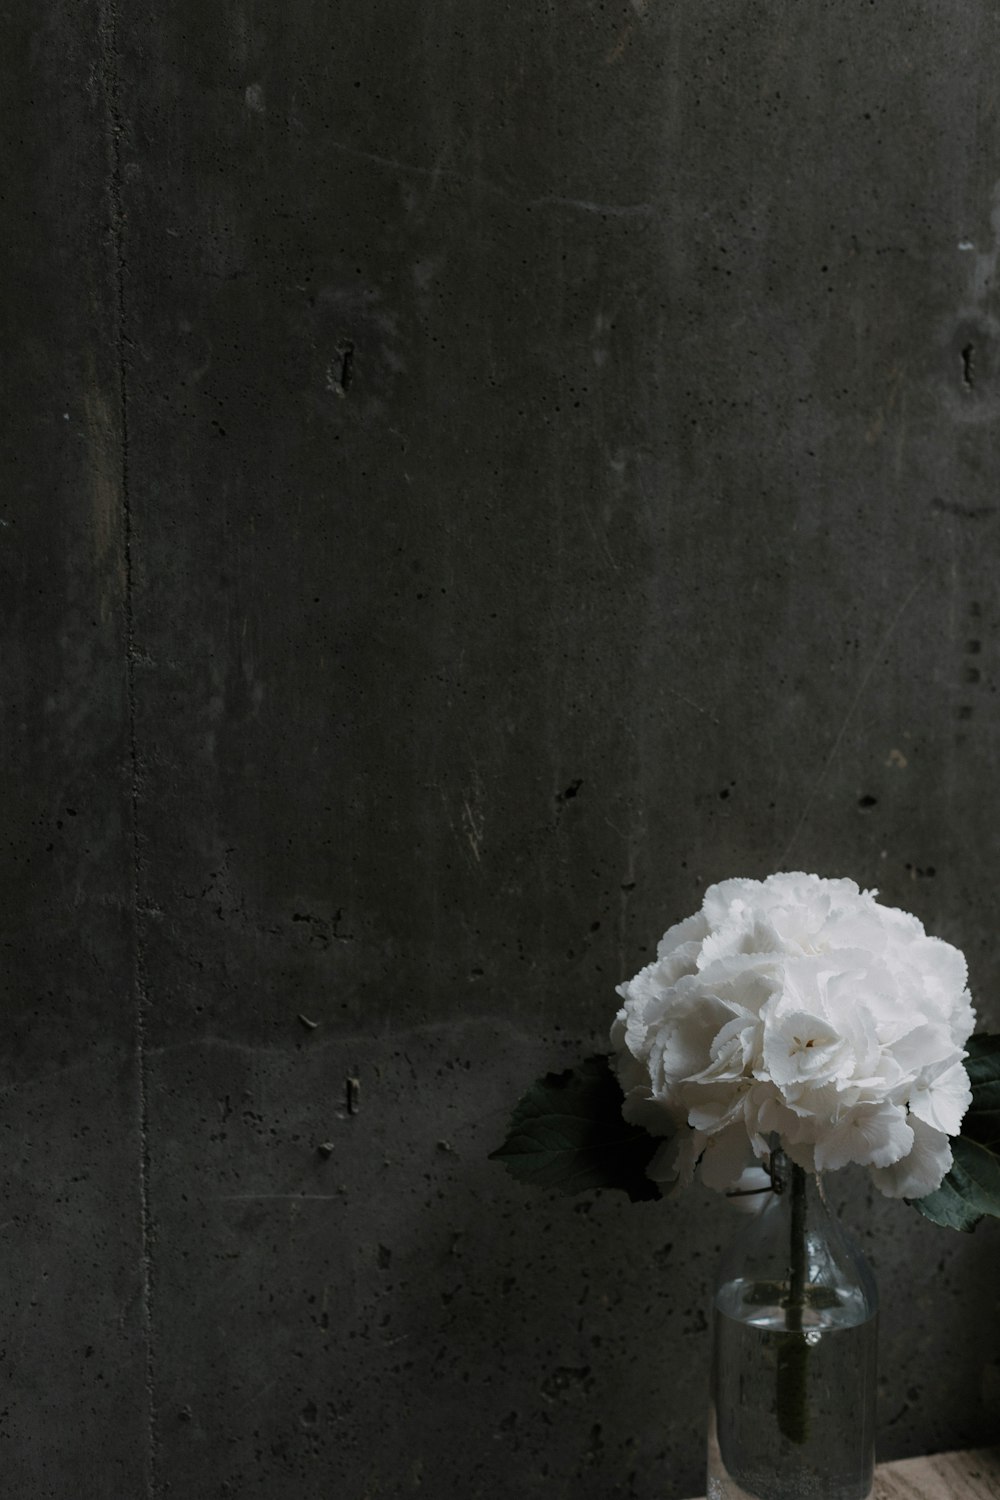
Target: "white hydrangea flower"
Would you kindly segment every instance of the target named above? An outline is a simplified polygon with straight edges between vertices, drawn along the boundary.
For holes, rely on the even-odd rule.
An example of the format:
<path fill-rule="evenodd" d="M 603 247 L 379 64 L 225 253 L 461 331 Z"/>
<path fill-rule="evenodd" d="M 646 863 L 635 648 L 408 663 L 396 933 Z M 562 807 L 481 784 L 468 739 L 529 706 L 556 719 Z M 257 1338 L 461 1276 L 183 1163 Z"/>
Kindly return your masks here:
<path fill-rule="evenodd" d="M 961 951 L 926 934 L 917 917 L 883 905 L 851 881 L 790 872 L 759 881 L 738 878 L 709 887 L 700 912 L 669 929 L 658 945 L 656 960 L 617 989 L 623 1002 L 610 1033 L 628 1119 L 669 1138 L 653 1159 L 649 1173 L 664 1185 L 688 1182 L 697 1166 L 708 1185 L 727 1191 L 769 1151 L 769 1137 L 776 1133 L 790 1158 L 809 1170 L 831 1170 L 853 1162 L 867 1167 L 880 1190 L 888 1196 L 919 1197 L 937 1189 L 952 1162 L 948 1137 L 957 1133 L 972 1096 L 963 1062 L 975 1020 Z"/>

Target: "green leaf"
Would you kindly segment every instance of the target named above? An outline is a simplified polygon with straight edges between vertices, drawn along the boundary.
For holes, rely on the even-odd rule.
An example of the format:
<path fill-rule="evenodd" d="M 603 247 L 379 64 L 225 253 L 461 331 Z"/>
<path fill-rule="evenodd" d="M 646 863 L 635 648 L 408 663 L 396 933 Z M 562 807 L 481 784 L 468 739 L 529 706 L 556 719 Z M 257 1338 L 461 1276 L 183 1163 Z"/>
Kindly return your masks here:
<path fill-rule="evenodd" d="M 972 1090 L 972 1102 L 962 1122 L 962 1133 L 952 1141 L 954 1163 L 937 1192 L 914 1201 L 914 1205 L 929 1221 L 970 1233 L 985 1216 L 1000 1217 L 1000 1034 L 980 1034 L 969 1039 L 965 1064 Z"/>
<path fill-rule="evenodd" d="M 587 1058 L 581 1065 L 560 1074 L 549 1074 L 536 1082 L 516 1105 L 504 1144 L 490 1154 L 490 1159 L 499 1160 L 517 1180 L 571 1194 L 591 1189 L 609 1188 L 625 1191 L 633 1202 L 660 1198 L 659 1188 L 644 1172 L 661 1142 L 621 1116 L 623 1093 L 606 1056 Z"/>
<path fill-rule="evenodd" d="M 915 1201 L 915 1205 L 924 1216 L 937 1224 L 969 1232 L 986 1216 L 1000 1217 L 1000 1157 L 995 1151 L 963 1134 L 953 1141 L 954 1162 L 941 1187 L 934 1193 Z"/>
<path fill-rule="evenodd" d="M 965 1062 L 972 1089 L 972 1103 L 963 1122 L 962 1133 L 988 1146 L 1000 1147 L 1000 1035 L 973 1036 L 968 1043 L 969 1055 Z"/>
<path fill-rule="evenodd" d="M 980 1033 L 970 1037 L 967 1044 L 968 1055 L 964 1064 L 974 1089 L 978 1084 L 996 1082 L 1000 1075 L 1000 1033 L 996 1034 Z"/>
<path fill-rule="evenodd" d="M 972 1232 L 984 1216 L 964 1195 L 954 1176 L 953 1168 L 937 1190 L 917 1200 L 910 1200 L 923 1216 L 936 1225 L 965 1232 Z"/>

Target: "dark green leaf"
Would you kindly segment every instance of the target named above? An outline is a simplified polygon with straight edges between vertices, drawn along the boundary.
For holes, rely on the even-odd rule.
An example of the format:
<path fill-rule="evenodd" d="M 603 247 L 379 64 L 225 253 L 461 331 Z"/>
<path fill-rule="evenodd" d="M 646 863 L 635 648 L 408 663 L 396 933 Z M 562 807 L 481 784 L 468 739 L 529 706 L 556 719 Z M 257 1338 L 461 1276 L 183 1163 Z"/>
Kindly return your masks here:
<path fill-rule="evenodd" d="M 986 1216 L 1000 1217 L 1000 1156 L 989 1148 L 963 1134 L 953 1141 L 954 1164 L 938 1191 L 916 1201 L 915 1205 L 925 1217 L 938 1224 L 969 1232 Z"/>
<path fill-rule="evenodd" d="M 607 1057 L 591 1057 L 574 1069 L 540 1078 L 517 1103 L 504 1144 L 489 1155 L 521 1181 L 567 1193 L 606 1187 L 625 1191 L 633 1202 L 661 1197 L 659 1189 L 644 1170 L 661 1143 L 641 1128 L 624 1121 L 621 1112 L 623 1094 Z"/>
<path fill-rule="evenodd" d="M 1000 1107 L 995 1109 L 970 1111 L 963 1122 L 962 1134 L 994 1150 L 1000 1149 Z"/>
<path fill-rule="evenodd" d="M 1000 1034 L 980 1034 L 970 1038 L 967 1044 L 968 1056 L 965 1062 L 972 1090 L 972 1102 L 962 1122 L 962 1132 L 952 1143 L 954 1161 L 939 1190 L 913 1203 L 925 1217 L 937 1224 L 969 1232 L 986 1216 L 1000 1217 Z"/>
<path fill-rule="evenodd" d="M 963 1123 L 962 1133 L 988 1146 L 1000 1146 L 1000 1035 L 973 1036 L 968 1043 L 969 1055 L 965 1063 L 972 1087 L 973 1101 Z"/>
<path fill-rule="evenodd" d="M 965 1065 L 973 1081 L 977 1081 L 980 1071 L 984 1069 L 987 1073 L 995 1072 L 997 1058 L 1000 1053 L 1000 1033 L 975 1033 L 966 1042 L 967 1057 Z"/>
<path fill-rule="evenodd" d="M 972 1102 L 962 1122 L 962 1133 L 952 1142 L 954 1163 L 939 1189 L 914 1203 L 922 1214 L 934 1223 L 969 1232 L 986 1216 L 1000 1217 L 1000 1034 L 980 1034 L 969 1039 L 965 1064 L 972 1090 Z"/>
<path fill-rule="evenodd" d="M 970 1233 L 985 1215 L 965 1199 L 950 1171 L 938 1189 L 932 1193 L 912 1202 L 924 1217 L 937 1225 Z"/>

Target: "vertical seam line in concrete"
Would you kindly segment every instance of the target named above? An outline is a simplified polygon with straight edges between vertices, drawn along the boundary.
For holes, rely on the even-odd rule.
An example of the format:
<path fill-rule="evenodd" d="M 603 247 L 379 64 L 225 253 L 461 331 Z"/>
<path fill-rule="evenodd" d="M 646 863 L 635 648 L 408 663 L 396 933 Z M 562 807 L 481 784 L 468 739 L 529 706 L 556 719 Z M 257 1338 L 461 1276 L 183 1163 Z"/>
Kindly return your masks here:
<path fill-rule="evenodd" d="M 100 39 L 102 88 L 108 133 L 108 194 L 115 297 L 115 332 L 120 442 L 120 477 L 123 548 L 126 701 L 130 787 L 132 900 L 134 940 L 135 1043 L 139 1148 L 138 1166 L 141 1245 L 141 1285 L 144 1346 L 147 1444 L 146 1456 L 147 1492 L 150 1500 L 159 1495 L 153 1371 L 153 1333 L 151 1300 L 153 1275 L 149 1181 L 150 1177 L 147 1025 L 149 1002 L 143 934 L 142 859 L 139 820 L 139 759 L 137 739 L 133 543 L 134 535 L 130 479 L 125 232 L 123 197 L 122 144 L 126 128 L 122 109 L 118 5 L 112 0 L 99 0 L 98 22 Z"/>

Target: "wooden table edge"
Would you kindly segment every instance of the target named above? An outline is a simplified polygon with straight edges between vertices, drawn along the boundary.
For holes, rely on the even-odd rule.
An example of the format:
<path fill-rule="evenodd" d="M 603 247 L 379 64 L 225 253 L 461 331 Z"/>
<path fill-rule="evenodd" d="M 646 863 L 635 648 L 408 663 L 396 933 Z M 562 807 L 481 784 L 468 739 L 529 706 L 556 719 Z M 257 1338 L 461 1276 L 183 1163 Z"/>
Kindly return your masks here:
<path fill-rule="evenodd" d="M 874 1500 L 1000 1500 L 1000 1447 L 955 1451 L 900 1460 L 877 1466 Z"/>

